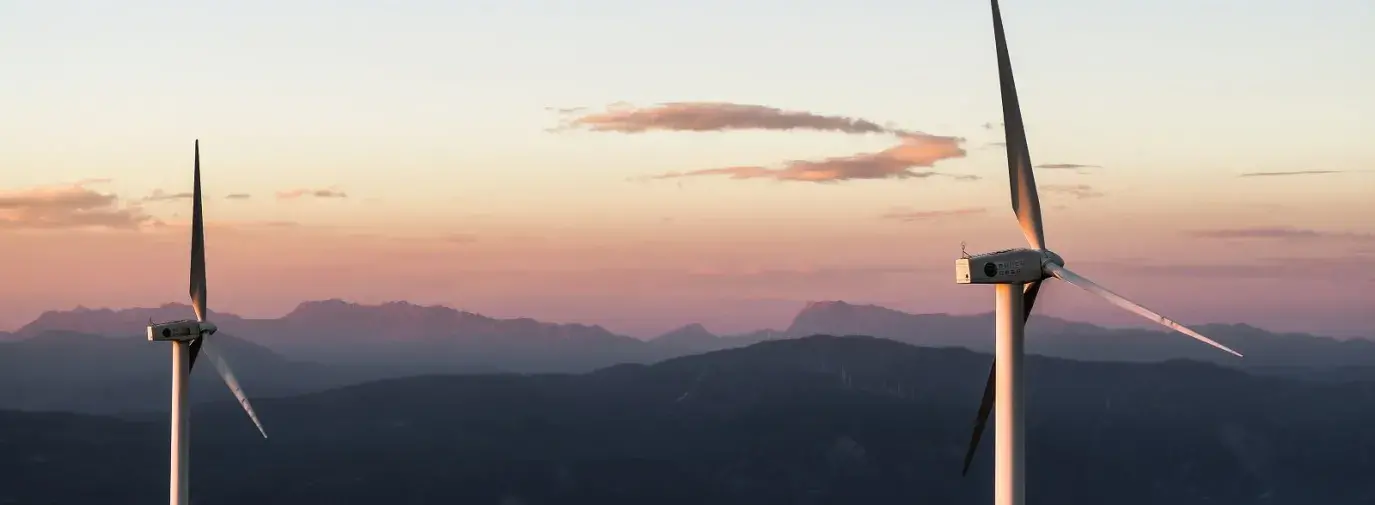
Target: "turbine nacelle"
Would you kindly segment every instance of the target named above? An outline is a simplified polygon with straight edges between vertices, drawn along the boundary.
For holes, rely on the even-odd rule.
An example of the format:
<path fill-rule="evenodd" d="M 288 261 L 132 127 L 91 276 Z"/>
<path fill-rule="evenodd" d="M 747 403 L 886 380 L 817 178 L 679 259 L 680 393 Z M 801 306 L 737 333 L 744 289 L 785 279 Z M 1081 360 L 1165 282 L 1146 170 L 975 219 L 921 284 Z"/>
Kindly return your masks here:
<path fill-rule="evenodd" d="M 1064 265 L 1063 259 L 1057 254 L 1051 251 L 1021 248 L 966 256 L 956 260 L 956 284 L 993 284 L 1028 283 L 1042 280 L 1048 276 L 1044 267 L 1048 264 Z"/>
<path fill-rule="evenodd" d="M 148 341 L 190 341 L 203 335 L 214 334 L 217 330 L 217 326 L 213 323 L 194 320 L 181 320 L 161 323 L 150 323 L 147 329 Z"/>

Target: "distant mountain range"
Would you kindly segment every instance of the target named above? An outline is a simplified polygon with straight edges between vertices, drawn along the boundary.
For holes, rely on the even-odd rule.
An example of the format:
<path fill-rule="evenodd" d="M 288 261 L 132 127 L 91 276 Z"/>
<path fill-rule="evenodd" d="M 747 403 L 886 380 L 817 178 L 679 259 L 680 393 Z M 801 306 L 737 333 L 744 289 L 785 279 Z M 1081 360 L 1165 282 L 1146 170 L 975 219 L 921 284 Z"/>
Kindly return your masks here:
<path fill-rule="evenodd" d="M 232 400 L 197 407 L 193 414 L 191 496 L 200 505 L 304 503 L 666 504 L 987 503 L 991 500 L 991 443 L 985 443 L 969 477 L 960 478 L 960 461 L 990 357 L 963 349 L 918 348 L 882 338 L 820 336 L 774 341 L 644 365 L 624 364 L 582 374 L 430 376 L 393 379 L 256 403 L 272 439 L 262 440 Z M 1368 476 L 1375 472 L 1375 382 L 1330 383 L 1251 374 L 1200 362 L 1103 363 L 1031 356 L 1028 360 L 1028 503 L 1343 505 L 1375 503 Z M 108 417 L 0 411 L 0 503 L 146 503 L 166 496 L 167 422 L 165 413 Z M 695 340 L 702 332 L 690 328 L 680 338 Z"/>
<path fill-rule="evenodd" d="M 700 325 L 689 325 L 647 341 L 613 333 L 599 326 L 548 323 L 526 318 L 498 319 L 441 306 L 420 306 L 401 301 L 371 306 L 328 300 L 303 303 L 280 319 L 250 319 L 223 312 L 213 315 L 222 332 L 217 335 L 249 394 L 255 397 L 296 394 L 375 379 L 432 373 L 547 372 L 583 372 L 620 363 L 648 363 L 684 355 L 819 334 L 851 334 L 875 336 L 924 347 L 962 347 L 985 353 L 993 350 L 992 315 L 911 314 L 876 306 L 835 301 L 807 303 L 785 330 L 763 330 L 741 335 L 716 335 Z M 0 408 L 110 412 L 134 408 L 160 408 L 166 399 L 150 392 L 167 385 L 167 346 L 149 343 L 141 336 L 149 319 L 161 321 L 191 317 L 189 305 L 169 304 L 152 309 L 84 309 L 46 312 L 0 342 Z M 1375 342 L 1360 339 L 1340 340 L 1304 334 L 1279 334 L 1244 325 L 1203 325 L 1198 330 L 1247 355 L 1240 360 L 1181 335 L 1151 330 L 1110 328 L 1036 315 L 1028 324 L 1028 353 L 1083 360 L 1152 362 L 1183 358 L 1218 363 L 1257 372 L 1299 375 L 1330 380 L 1375 378 Z M 193 399 L 220 398 L 228 394 L 209 372 L 196 372 Z"/>

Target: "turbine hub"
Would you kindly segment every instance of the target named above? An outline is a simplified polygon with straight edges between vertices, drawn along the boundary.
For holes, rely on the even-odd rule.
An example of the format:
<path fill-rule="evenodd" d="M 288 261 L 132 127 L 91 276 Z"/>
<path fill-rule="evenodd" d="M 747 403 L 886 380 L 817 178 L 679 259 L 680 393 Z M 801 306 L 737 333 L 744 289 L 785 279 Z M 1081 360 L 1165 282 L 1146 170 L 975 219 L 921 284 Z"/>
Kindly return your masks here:
<path fill-rule="evenodd" d="M 1043 258 L 1042 261 L 1042 265 L 1053 264 L 1063 267 L 1065 264 L 1061 256 L 1052 251 L 1043 249 L 1041 252 Z"/>

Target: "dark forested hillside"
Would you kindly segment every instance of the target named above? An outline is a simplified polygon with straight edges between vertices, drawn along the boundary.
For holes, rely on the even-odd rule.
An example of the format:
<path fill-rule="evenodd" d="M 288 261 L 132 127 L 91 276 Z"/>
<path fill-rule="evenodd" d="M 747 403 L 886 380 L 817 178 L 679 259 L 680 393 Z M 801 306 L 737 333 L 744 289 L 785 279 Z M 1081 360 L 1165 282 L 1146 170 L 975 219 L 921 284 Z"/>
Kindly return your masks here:
<path fill-rule="evenodd" d="M 959 475 L 961 457 L 990 357 L 965 350 L 921 348 L 868 337 L 809 337 L 679 358 L 652 365 L 622 365 L 583 375 L 434 376 L 387 380 L 297 397 L 261 400 L 257 406 L 272 438 L 263 441 L 234 403 L 199 405 L 192 418 L 192 497 L 195 504 L 358 503 L 550 504 L 983 503 L 991 500 L 991 436 L 967 478 Z M 1351 504 L 1375 502 L 1375 429 L 1375 383 L 1296 381 L 1185 361 L 1146 364 L 1096 363 L 1029 357 L 1029 503 L 1198 504 Z M 166 499 L 168 437 L 165 413 L 119 419 L 56 414 L 0 413 L 0 503 L 147 503 Z"/>

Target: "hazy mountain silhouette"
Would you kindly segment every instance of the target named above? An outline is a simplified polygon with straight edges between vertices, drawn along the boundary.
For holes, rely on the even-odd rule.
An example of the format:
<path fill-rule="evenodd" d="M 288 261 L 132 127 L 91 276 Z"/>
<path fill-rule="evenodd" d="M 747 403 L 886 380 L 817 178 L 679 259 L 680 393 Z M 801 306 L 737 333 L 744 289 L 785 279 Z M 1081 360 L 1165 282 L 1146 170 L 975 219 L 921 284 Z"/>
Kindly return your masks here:
<path fill-rule="evenodd" d="M 833 301 L 808 303 L 785 331 L 763 330 L 743 335 L 719 336 L 694 323 L 648 341 L 615 334 L 597 326 L 543 323 L 532 319 L 498 319 L 439 306 L 420 306 L 403 302 L 368 305 L 329 300 L 303 303 L 281 319 L 250 319 L 224 313 L 215 314 L 223 338 L 245 356 L 230 356 L 253 397 L 301 393 L 374 379 L 432 373 L 549 372 L 583 372 L 620 363 L 646 363 L 681 355 L 738 347 L 769 340 L 817 334 L 864 334 L 927 347 L 962 347 L 985 352 L 992 351 L 992 315 L 911 314 L 876 306 Z M 16 340 L 0 341 L 0 408 L 107 412 L 131 408 L 162 408 L 165 402 L 148 384 L 167 385 L 167 347 L 148 343 L 141 334 L 149 318 L 159 321 L 192 317 L 187 305 L 169 304 L 155 309 L 48 311 L 15 333 Z M 1244 325 L 1203 325 L 1199 330 L 1247 355 L 1240 360 L 1179 334 L 1140 329 L 1115 329 L 1035 315 L 1028 324 L 1028 353 L 1095 361 L 1160 361 L 1182 358 L 1208 361 L 1257 372 L 1302 376 L 1330 381 L 1375 379 L 1375 342 L 1360 339 L 1344 341 L 1302 334 L 1279 334 Z M 195 399 L 227 395 L 208 373 L 196 372 Z"/>
<path fill-rule="evenodd" d="M 991 501 L 991 444 L 986 444 L 969 477 L 959 478 L 961 456 L 990 357 L 961 349 L 929 349 L 868 337 L 816 337 L 776 341 L 645 365 L 621 365 L 582 375 L 429 376 L 381 381 L 302 396 L 256 402 L 272 439 L 262 440 L 233 402 L 199 406 L 193 415 L 192 494 L 197 503 L 561 503 L 565 504 L 980 503 Z M 1375 501 L 1368 477 L 1375 467 L 1375 383 L 1330 384 L 1254 375 L 1200 362 L 1095 363 L 1032 356 L 1027 359 L 1029 503 L 1199 504 L 1355 504 Z M 124 419 L 0 412 L 0 503 L 143 502 L 165 498 L 168 427 L 163 413 Z"/>
<path fill-rule="evenodd" d="M 623 361 L 641 361 L 665 357 L 644 346 L 641 340 L 614 334 L 598 326 L 546 323 L 527 318 L 498 319 L 441 306 L 419 306 L 402 301 L 366 306 L 335 299 L 301 303 L 295 310 L 277 319 L 249 319 L 226 313 L 215 313 L 216 324 L 224 331 L 272 349 L 289 358 L 316 362 L 374 366 L 383 365 L 408 365 L 422 372 L 501 368 L 516 371 L 582 371 Z M 155 308 L 49 311 L 16 332 L 21 338 L 56 329 L 103 335 L 137 335 L 143 332 L 149 318 L 159 321 L 194 317 L 190 307 L 182 304 L 168 304 Z"/>
<path fill-rule="evenodd" d="M 775 330 L 760 330 L 744 334 L 719 336 L 709 331 L 699 323 L 693 323 L 666 333 L 650 340 L 649 342 L 670 352 L 685 354 L 711 351 L 744 346 L 768 340 L 787 338 L 787 333 Z"/>
<path fill-rule="evenodd" d="M 709 331 L 699 323 L 693 323 L 666 333 L 650 340 L 657 344 L 691 350 L 701 349 L 706 350 L 714 350 L 720 348 L 722 339 L 717 335 Z"/>
<path fill-rule="evenodd" d="M 132 337 L 106 337 L 63 331 L 47 331 L 22 341 L 0 342 L 0 405 L 12 409 L 94 412 L 116 412 L 137 409 L 166 409 L 170 387 L 170 346 Z M 360 367 L 329 366 L 288 360 L 259 345 L 242 340 L 226 333 L 214 335 L 216 349 L 230 361 L 247 392 L 255 397 L 297 394 L 387 377 L 410 375 L 407 370 Z M 193 401 L 233 398 L 208 364 L 193 369 L 190 394 Z"/>
<path fill-rule="evenodd" d="M 598 326 L 546 323 L 527 318 L 499 319 L 441 306 L 421 306 L 403 302 L 370 305 L 328 300 L 302 303 L 290 313 L 277 319 L 248 319 L 225 313 L 216 313 L 217 324 L 226 331 L 276 351 L 290 358 L 318 362 L 368 362 L 395 360 L 411 364 L 438 363 L 451 367 L 457 363 L 486 364 L 517 371 L 582 371 L 623 361 L 644 362 L 680 353 L 746 345 L 764 340 L 819 334 L 858 334 L 882 337 L 923 346 L 956 346 L 979 350 L 992 350 L 992 314 L 960 315 L 907 313 L 878 306 L 829 301 L 807 303 L 784 332 L 764 330 L 743 335 L 717 336 L 694 323 L 649 341 L 618 335 Z M 1151 329 L 1108 328 L 1046 316 L 1033 316 L 1028 325 L 1028 351 L 1049 356 L 1108 361 L 1156 361 L 1178 358 L 1199 359 L 1240 366 L 1375 366 L 1375 342 L 1364 339 L 1341 340 L 1298 333 L 1275 333 L 1242 324 L 1214 324 L 1197 326 L 1206 334 L 1247 354 L 1245 360 L 1237 360 L 1184 336 Z M 191 311 L 187 305 L 169 304 L 156 308 L 113 310 L 48 311 L 15 333 L 16 338 L 30 337 L 46 331 L 59 330 L 110 336 L 141 335 L 148 319 L 165 320 L 190 317 Z"/>
<path fill-rule="evenodd" d="M 1027 324 L 1027 353 L 1094 361 L 1158 361 L 1183 358 L 1212 362 L 1251 369 L 1275 369 L 1317 367 L 1375 367 L 1375 341 L 1364 339 L 1343 340 L 1298 333 L 1274 333 L 1243 324 L 1209 324 L 1193 326 L 1200 332 L 1244 354 L 1245 359 L 1238 359 L 1181 334 L 1150 329 L 1109 328 L 1034 314 Z M 940 314 L 915 315 L 872 305 L 856 305 L 838 301 L 810 303 L 800 312 L 787 332 L 791 336 L 818 334 L 857 334 L 881 337 L 921 346 L 942 347 L 963 347 L 980 351 L 993 352 L 993 313 L 963 316 Z"/>

